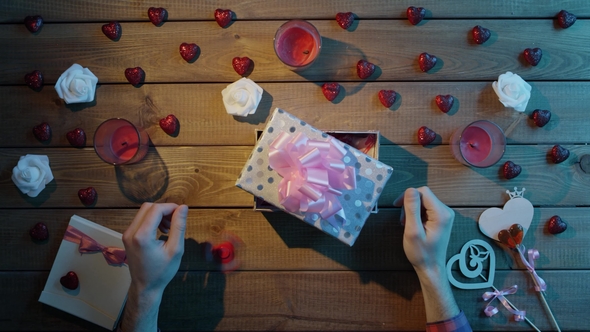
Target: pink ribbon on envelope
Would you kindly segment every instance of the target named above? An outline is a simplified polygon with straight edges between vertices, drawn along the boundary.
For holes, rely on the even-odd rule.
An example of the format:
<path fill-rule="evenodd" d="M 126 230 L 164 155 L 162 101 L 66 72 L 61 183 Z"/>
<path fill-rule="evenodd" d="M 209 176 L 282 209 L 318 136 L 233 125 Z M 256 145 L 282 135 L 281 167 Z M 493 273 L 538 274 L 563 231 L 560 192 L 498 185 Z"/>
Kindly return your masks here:
<path fill-rule="evenodd" d="M 288 211 L 294 213 L 300 211 L 304 213 L 310 212 L 319 213 L 322 218 L 329 221 L 336 228 L 340 226 L 331 217 L 338 214 L 345 220 L 344 212 L 337 196 L 343 195 L 341 190 L 346 189 L 350 190 L 356 188 L 355 168 L 346 165 L 342 159 L 347 152 L 339 142 L 329 135 L 327 141 L 310 140 L 302 132 L 292 135 L 282 131 L 270 145 L 269 160 L 269 166 L 282 177 L 278 190 L 280 204 Z"/>
<path fill-rule="evenodd" d="M 518 322 L 519 321 L 523 321 L 527 312 L 514 309 L 510 306 L 507 299 L 503 296 L 508 295 L 515 294 L 517 290 L 517 284 L 510 287 L 502 290 L 496 290 L 493 292 L 485 292 L 481 297 L 486 301 L 490 301 L 490 303 L 497 298 L 504 306 L 504 307 L 514 315 L 514 320 Z M 498 309 L 492 305 L 488 305 L 484 310 L 486 316 L 490 317 L 498 313 Z"/>
<path fill-rule="evenodd" d="M 92 238 L 74 227 L 68 226 L 63 239 L 73 243 L 79 244 L 78 251 L 82 254 L 86 253 L 99 252 L 100 250 L 108 264 L 118 265 L 126 263 L 126 253 L 124 249 L 116 247 L 107 247 L 100 244 Z"/>

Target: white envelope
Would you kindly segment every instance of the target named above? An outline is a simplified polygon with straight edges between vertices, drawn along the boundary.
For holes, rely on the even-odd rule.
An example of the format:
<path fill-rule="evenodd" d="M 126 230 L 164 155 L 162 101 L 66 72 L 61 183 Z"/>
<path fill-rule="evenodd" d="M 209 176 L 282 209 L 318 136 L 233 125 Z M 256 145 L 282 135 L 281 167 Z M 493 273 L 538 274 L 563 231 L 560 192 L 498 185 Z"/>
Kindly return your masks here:
<path fill-rule="evenodd" d="M 109 265 L 101 252 L 81 254 L 78 250 L 78 244 L 63 240 L 61 244 L 39 301 L 111 330 L 115 328 L 125 303 L 131 280 L 127 264 L 117 265 Z M 92 238 L 104 246 L 112 246 L 124 248 L 121 234 L 73 214 L 69 224 Z M 71 291 L 60 284 L 60 278 L 70 271 L 74 271 L 77 275 L 79 280 L 79 288 Z"/>

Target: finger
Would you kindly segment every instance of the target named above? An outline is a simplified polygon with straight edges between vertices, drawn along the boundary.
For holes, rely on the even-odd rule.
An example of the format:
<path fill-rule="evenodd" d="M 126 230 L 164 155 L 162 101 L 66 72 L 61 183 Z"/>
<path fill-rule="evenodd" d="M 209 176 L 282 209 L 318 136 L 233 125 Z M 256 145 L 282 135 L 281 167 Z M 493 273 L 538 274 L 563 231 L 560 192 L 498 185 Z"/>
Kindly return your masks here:
<path fill-rule="evenodd" d="M 171 220 L 171 216 L 164 216 L 158 227 L 158 229 L 162 232 L 167 234 L 170 228 Z"/>
<path fill-rule="evenodd" d="M 393 205 L 395 207 L 402 207 L 404 203 L 403 199 L 404 199 L 405 192 L 403 192 L 394 200 Z"/>
<path fill-rule="evenodd" d="M 160 203 L 151 205 L 144 216 L 142 225 L 136 232 L 138 236 L 143 237 L 156 236 L 156 231 L 163 218 L 167 215 L 172 214 L 174 210 L 179 206 L 174 203 Z"/>
<path fill-rule="evenodd" d="M 425 236 L 425 232 L 424 228 L 422 224 L 421 215 L 421 200 L 420 193 L 417 189 L 413 188 L 408 188 L 404 194 L 405 227 L 404 233 L 406 233 L 412 237 L 417 237 L 421 238 Z"/>
<path fill-rule="evenodd" d="M 126 231 L 126 233 L 131 234 L 135 234 L 140 227 L 147 212 L 152 205 L 154 203 L 146 202 L 142 204 L 142 205 Z"/>
<path fill-rule="evenodd" d="M 405 192 L 403 192 L 394 200 L 393 205 L 395 207 L 403 207 L 404 203 L 404 198 Z M 400 217 L 399 220 L 402 225 L 405 225 L 405 213 L 403 208 L 400 213 Z"/>
<path fill-rule="evenodd" d="M 429 187 L 424 186 L 417 189 L 420 193 L 422 197 L 422 203 L 427 210 L 438 210 L 443 204 L 434 194 Z"/>
<path fill-rule="evenodd" d="M 167 225 L 163 224 L 165 223 L 160 223 L 160 225 L 158 227 L 159 231 L 165 234 L 168 234 L 170 226 L 169 224 Z"/>
<path fill-rule="evenodd" d="M 184 241 L 186 226 L 186 222 L 188 214 L 188 208 L 186 205 L 182 205 L 177 208 L 173 211 L 168 240 L 165 244 L 177 252 L 184 252 Z"/>
<path fill-rule="evenodd" d="M 426 209 L 427 219 L 429 220 L 436 221 L 433 223 L 424 224 L 426 228 L 436 229 L 439 228 L 452 227 L 453 222 L 454 218 L 454 211 L 447 206 L 439 200 L 435 194 L 427 187 L 422 187 L 417 189 L 421 192 L 423 199 L 423 204 Z"/>

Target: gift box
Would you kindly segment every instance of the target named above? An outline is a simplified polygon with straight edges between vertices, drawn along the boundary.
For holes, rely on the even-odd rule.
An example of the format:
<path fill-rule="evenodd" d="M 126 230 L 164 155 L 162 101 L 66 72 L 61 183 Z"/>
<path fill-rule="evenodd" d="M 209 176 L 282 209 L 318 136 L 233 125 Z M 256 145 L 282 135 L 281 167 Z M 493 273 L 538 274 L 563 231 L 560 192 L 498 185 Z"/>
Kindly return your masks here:
<path fill-rule="evenodd" d="M 392 173 L 392 168 L 375 159 L 319 130 L 290 114 L 277 108 L 273 113 L 237 180 L 236 185 L 278 208 L 285 211 L 349 245 L 353 245 Z"/>
<path fill-rule="evenodd" d="M 125 255 L 121 234 L 73 214 L 60 246 L 45 286 L 40 296 L 39 301 L 111 330 L 115 329 L 126 300 L 127 294 L 131 281 L 128 267 L 125 263 Z M 74 271 L 79 281 L 77 288 L 72 290 L 61 285 L 60 279 L 70 271 Z"/>
<path fill-rule="evenodd" d="M 325 133 L 354 148 L 366 154 L 374 159 L 379 160 L 379 147 L 380 135 L 379 131 L 372 130 L 370 131 L 353 131 L 331 130 L 326 130 Z M 254 195 L 254 211 L 271 212 L 281 211 L 282 210 L 273 205 Z M 255 144 L 259 139 L 263 132 L 261 129 L 255 129 Z M 378 213 L 378 203 L 376 202 L 371 211 L 371 213 Z"/>

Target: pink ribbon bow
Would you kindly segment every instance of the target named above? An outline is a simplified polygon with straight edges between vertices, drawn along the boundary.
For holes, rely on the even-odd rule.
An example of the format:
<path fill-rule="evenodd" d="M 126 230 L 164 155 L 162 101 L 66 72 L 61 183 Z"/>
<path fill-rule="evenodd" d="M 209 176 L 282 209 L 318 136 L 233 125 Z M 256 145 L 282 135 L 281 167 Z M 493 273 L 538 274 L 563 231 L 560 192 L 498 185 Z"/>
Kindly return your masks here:
<path fill-rule="evenodd" d="M 346 166 L 342 159 L 347 152 L 338 141 L 329 136 L 328 141 L 309 140 L 302 132 L 292 135 L 282 131 L 277 138 L 270 144 L 269 161 L 269 166 L 282 177 L 278 190 L 280 204 L 288 211 L 294 213 L 300 211 L 304 213 L 310 212 L 319 213 L 322 218 L 327 220 L 335 227 L 339 226 L 336 221 L 328 219 L 338 213 L 345 221 L 344 213 L 337 197 L 343 194 L 340 190 L 356 188 L 355 168 Z"/>
<path fill-rule="evenodd" d="M 507 299 L 503 296 L 508 295 L 515 294 L 517 290 L 517 284 L 510 287 L 502 290 L 497 290 L 497 289 L 493 292 L 485 292 L 481 297 L 486 301 L 490 301 L 490 303 L 497 298 L 504 306 L 504 307 L 514 315 L 514 319 L 516 322 L 525 320 L 525 316 L 526 312 L 514 309 L 510 305 Z M 498 309 L 492 305 L 488 305 L 484 310 L 486 316 L 490 317 L 498 313 Z"/>
<path fill-rule="evenodd" d="M 94 239 L 72 226 L 68 226 L 64 236 L 64 240 L 74 243 L 79 244 L 78 251 L 82 254 L 101 251 L 108 264 L 115 265 L 126 263 L 126 254 L 125 250 L 117 247 L 107 247 L 97 243 Z"/>
<path fill-rule="evenodd" d="M 528 260 L 524 257 L 524 252 L 526 249 L 524 245 L 521 244 L 517 247 L 521 260 L 527 269 L 531 274 L 535 282 L 535 290 L 538 292 L 545 291 L 547 287 L 546 283 L 536 272 L 534 266 L 534 261 L 539 258 L 539 254 L 538 250 L 534 249 L 529 249 L 527 253 L 528 255 Z"/>

